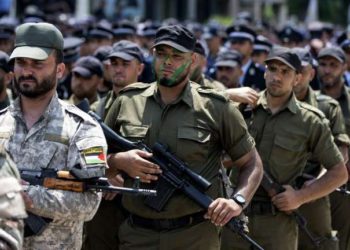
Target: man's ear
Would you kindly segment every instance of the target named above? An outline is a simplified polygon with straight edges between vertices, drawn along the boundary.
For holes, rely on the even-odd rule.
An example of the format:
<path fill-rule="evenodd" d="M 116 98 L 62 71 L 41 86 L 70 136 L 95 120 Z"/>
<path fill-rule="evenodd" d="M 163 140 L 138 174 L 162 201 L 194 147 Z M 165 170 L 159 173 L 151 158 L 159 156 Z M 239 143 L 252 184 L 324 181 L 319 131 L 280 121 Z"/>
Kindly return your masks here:
<path fill-rule="evenodd" d="M 315 76 L 316 72 L 316 70 L 312 67 L 310 74 L 310 79 L 313 80 Z"/>
<path fill-rule="evenodd" d="M 192 53 L 191 58 L 191 65 L 195 63 L 197 59 L 197 57 L 196 53 Z"/>
<path fill-rule="evenodd" d="M 142 73 L 144 69 L 145 65 L 142 63 L 141 63 L 136 67 L 138 67 L 137 70 L 137 76 L 140 76 Z"/>
<path fill-rule="evenodd" d="M 64 63 L 60 63 L 57 65 L 56 74 L 58 79 L 62 78 L 64 74 L 65 69 L 65 65 Z"/>
<path fill-rule="evenodd" d="M 295 86 L 301 81 L 302 75 L 299 71 L 296 75 L 295 81 L 293 85 L 294 86 Z"/>
<path fill-rule="evenodd" d="M 9 87 L 8 86 L 10 85 L 12 80 L 14 76 L 14 73 L 11 71 L 7 73 L 4 75 L 5 86 Z"/>

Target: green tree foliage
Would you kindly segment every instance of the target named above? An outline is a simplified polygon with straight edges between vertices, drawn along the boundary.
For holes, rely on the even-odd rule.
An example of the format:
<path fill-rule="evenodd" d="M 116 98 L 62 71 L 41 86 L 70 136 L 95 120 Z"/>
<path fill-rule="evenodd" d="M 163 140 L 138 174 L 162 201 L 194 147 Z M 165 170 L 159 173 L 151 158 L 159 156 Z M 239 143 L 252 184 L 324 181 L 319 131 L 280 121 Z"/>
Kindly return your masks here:
<path fill-rule="evenodd" d="M 330 22 L 335 24 L 339 24 L 344 26 L 347 25 L 347 13 L 348 7 L 350 3 L 349 0 L 318 0 L 319 12 L 319 17 L 320 21 Z M 307 13 L 308 0 L 288 0 L 289 10 L 289 14 L 297 16 L 301 20 L 305 20 L 306 11 Z"/>

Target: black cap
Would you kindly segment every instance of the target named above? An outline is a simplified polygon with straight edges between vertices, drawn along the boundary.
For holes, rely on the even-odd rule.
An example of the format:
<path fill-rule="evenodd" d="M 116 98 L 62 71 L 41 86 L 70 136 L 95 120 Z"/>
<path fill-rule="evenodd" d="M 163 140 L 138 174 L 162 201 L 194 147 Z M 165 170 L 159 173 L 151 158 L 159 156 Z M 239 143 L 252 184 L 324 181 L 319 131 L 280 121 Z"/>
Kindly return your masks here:
<path fill-rule="evenodd" d="M 266 65 L 267 63 L 273 60 L 277 60 L 285 64 L 294 70 L 298 72 L 301 72 L 302 66 L 301 67 L 301 62 L 299 58 L 296 53 L 294 53 L 291 49 L 283 47 L 276 47 L 272 49 L 268 57 L 265 61 Z"/>
<path fill-rule="evenodd" d="M 127 61 L 132 61 L 130 60 L 136 59 L 143 63 L 144 59 L 142 51 L 139 46 L 135 43 L 127 40 L 122 40 L 114 44 L 111 52 L 108 56 L 108 58 L 116 57 L 121 58 Z"/>
<path fill-rule="evenodd" d="M 158 29 L 160 28 L 160 24 L 152 22 L 150 23 L 146 23 L 142 29 L 140 31 L 139 35 L 144 37 L 153 38 L 154 38 Z"/>
<path fill-rule="evenodd" d="M 113 32 L 111 28 L 111 24 L 109 22 L 105 21 L 103 22 L 101 21 L 95 26 L 89 29 L 86 36 L 88 38 L 86 39 L 97 38 L 101 38 L 112 39 L 113 37 Z"/>
<path fill-rule="evenodd" d="M 336 41 L 338 45 L 341 45 L 347 38 L 348 40 L 348 36 L 346 32 L 342 32 L 337 38 Z"/>
<path fill-rule="evenodd" d="M 168 26 L 164 26 L 158 29 L 156 36 L 155 43 L 153 47 L 155 47 L 159 45 L 167 45 L 172 47 L 180 51 L 185 52 L 189 52 L 194 50 L 196 40 L 194 36 L 188 29 L 181 25 L 172 25 Z"/>
<path fill-rule="evenodd" d="M 196 32 L 203 33 L 204 30 L 203 25 L 197 22 L 188 22 L 186 26 L 187 29 L 193 33 L 198 33 Z"/>
<path fill-rule="evenodd" d="M 291 49 L 293 53 L 294 53 L 298 56 L 301 61 L 301 65 L 304 66 L 313 65 L 313 58 L 309 50 L 302 48 L 296 47 Z"/>
<path fill-rule="evenodd" d="M 241 11 L 243 12 L 239 12 L 237 15 L 237 16 L 236 20 L 238 21 L 242 21 L 242 20 L 246 22 L 247 23 L 251 23 L 253 22 L 253 18 L 251 13 L 247 11 Z"/>
<path fill-rule="evenodd" d="M 83 44 L 84 40 L 80 38 L 76 37 L 67 37 L 62 41 L 64 42 L 63 49 L 64 59 L 64 63 L 69 63 L 74 62 L 79 59 L 80 53 L 80 46 Z"/>
<path fill-rule="evenodd" d="M 278 37 L 280 41 L 285 43 L 292 42 L 296 42 L 298 43 L 303 41 L 304 39 L 304 35 L 299 31 L 295 28 L 291 26 L 285 26 L 282 30 L 277 33 Z"/>
<path fill-rule="evenodd" d="M 224 32 L 220 26 L 218 25 L 210 25 L 204 28 L 204 33 L 202 35 L 202 39 L 210 39 L 214 37 L 223 37 L 225 36 Z"/>
<path fill-rule="evenodd" d="M 256 34 L 254 30 L 245 25 L 235 25 L 227 28 L 226 31 L 228 38 L 231 42 L 239 40 L 248 40 L 252 42 L 254 42 L 256 37 Z"/>
<path fill-rule="evenodd" d="M 255 40 L 253 48 L 254 51 L 264 51 L 268 53 L 270 52 L 272 48 L 272 44 L 265 36 L 259 35 L 258 35 Z"/>
<path fill-rule="evenodd" d="M 101 62 L 103 62 L 109 58 L 108 56 L 109 56 L 112 51 L 112 46 L 106 45 L 105 46 L 101 46 L 96 49 L 93 55 L 95 57 Z"/>
<path fill-rule="evenodd" d="M 95 75 L 100 76 L 98 77 L 103 77 L 103 66 L 101 62 L 96 58 L 92 56 L 84 56 L 86 57 L 81 57 L 74 65 L 72 72 L 80 75 L 85 78 L 89 78 Z"/>
<path fill-rule="evenodd" d="M 345 39 L 340 45 L 341 48 L 345 51 L 350 51 L 350 39 Z"/>
<path fill-rule="evenodd" d="M 11 25 L 3 23 L 0 23 L 0 39 L 10 39 L 14 37 L 15 33 L 15 27 Z"/>
<path fill-rule="evenodd" d="M 195 44 L 194 52 L 199 54 L 205 57 L 206 57 L 206 53 L 205 48 L 201 41 L 197 40 Z"/>
<path fill-rule="evenodd" d="M 240 67 L 241 65 L 241 55 L 238 51 L 230 49 L 228 50 L 223 50 L 219 52 L 215 61 L 215 67 L 221 66 L 234 67 Z"/>
<path fill-rule="evenodd" d="M 115 37 L 132 36 L 136 34 L 136 27 L 134 23 L 128 20 L 122 20 L 113 24 L 113 33 Z"/>
<path fill-rule="evenodd" d="M 326 47 L 320 50 L 318 54 L 317 59 L 319 59 L 323 57 L 329 56 L 334 58 L 341 62 L 341 63 L 345 63 L 346 59 L 346 56 L 344 52 L 341 48 L 336 46 L 331 46 L 333 47 Z"/>
<path fill-rule="evenodd" d="M 11 71 L 12 70 L 10 65 L 9 62 L 9 58 L 8 54 L 2 51 L 0 51 L 0 68 L 4 70 L 7 73 Z"/>

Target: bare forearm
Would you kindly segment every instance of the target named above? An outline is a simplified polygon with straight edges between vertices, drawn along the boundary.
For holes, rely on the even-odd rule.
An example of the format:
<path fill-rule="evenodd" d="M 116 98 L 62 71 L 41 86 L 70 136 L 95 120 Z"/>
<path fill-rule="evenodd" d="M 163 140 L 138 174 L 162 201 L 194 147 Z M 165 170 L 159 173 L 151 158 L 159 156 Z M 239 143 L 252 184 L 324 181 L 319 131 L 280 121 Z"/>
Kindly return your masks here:
<path fill-rule="evenodd" d="M 347 171 L 344 163 L 341 162 L 327 171 L 323 176 L 311 184 L 297 191 L 302 202 L 302 204 L 312 201 L 327 195 L 346 182 L 348 178 Z"/>
<path fill-rule="evenodd" d="M 236 192 L 241 194 L 244 195 L 248 203 L 251 200 L 254 194 L 259 186 L 260 183 L 263 175 L 263 170 L 262 163 L 260 157 L 255 148 L 249 153 L 251 155 L 250 156 L 248 160 L 244 162 L 240 167 L 239 165 L 240 171 L 238 179 L 237 188 Z M 238 162 L 233 162 L 236 167 Z"/>

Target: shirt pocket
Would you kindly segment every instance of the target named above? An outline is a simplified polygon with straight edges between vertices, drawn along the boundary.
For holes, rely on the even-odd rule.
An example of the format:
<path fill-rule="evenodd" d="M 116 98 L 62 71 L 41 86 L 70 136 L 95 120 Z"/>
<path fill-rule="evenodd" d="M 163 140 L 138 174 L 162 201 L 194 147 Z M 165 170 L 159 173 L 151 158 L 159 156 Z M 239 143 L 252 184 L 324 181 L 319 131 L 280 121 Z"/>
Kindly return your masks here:
<path fill-rule="evenodd" d="M 142 140 L 146 137 L 149 127 L 144 125 L 143 125 L 124 124 L 120 126 L 120 134 L 124 137 L 129 139 L 133 141 Z"/>
<path fill-rule="evenodd" d="M 185 161 L 190 162 L 201 162 L 205 161 L 208 157 L 208 153 L 210 145 L 211 134 L 210 130 L 197 126 L 186 126 L 178 128 L 177 138 L 178 138 L 176 154 Z"/>
<path fill-rule="evenodd" d="M 60 152 L 58 143 L 53 142 L 49 141 L 40 141 L 42 142 L 37 142 L 29 144 L 25 152 L 24 156 L 21 160 L 26 168 L 38 169 L 49 168 L 55 168 L 60 169 L 64 168 L 65 161 L 60 158 L 64 155 Z M 60 166 L 57 165 L 57 159 L 60 159 Z"/>
<path fill-rule="evenodd" d="M 270 158 L 271 165 L 269 166 L 272 173 L 276 176 L 276 180 L 280 182 L 284 183 L 289 181 L 299 174 L 305 168 L 306 159 L 308 154 L 304 151 L 306 150 L 305 140 L 304 138 L 276 135 L 274 139 L 274 142 Z"/>

